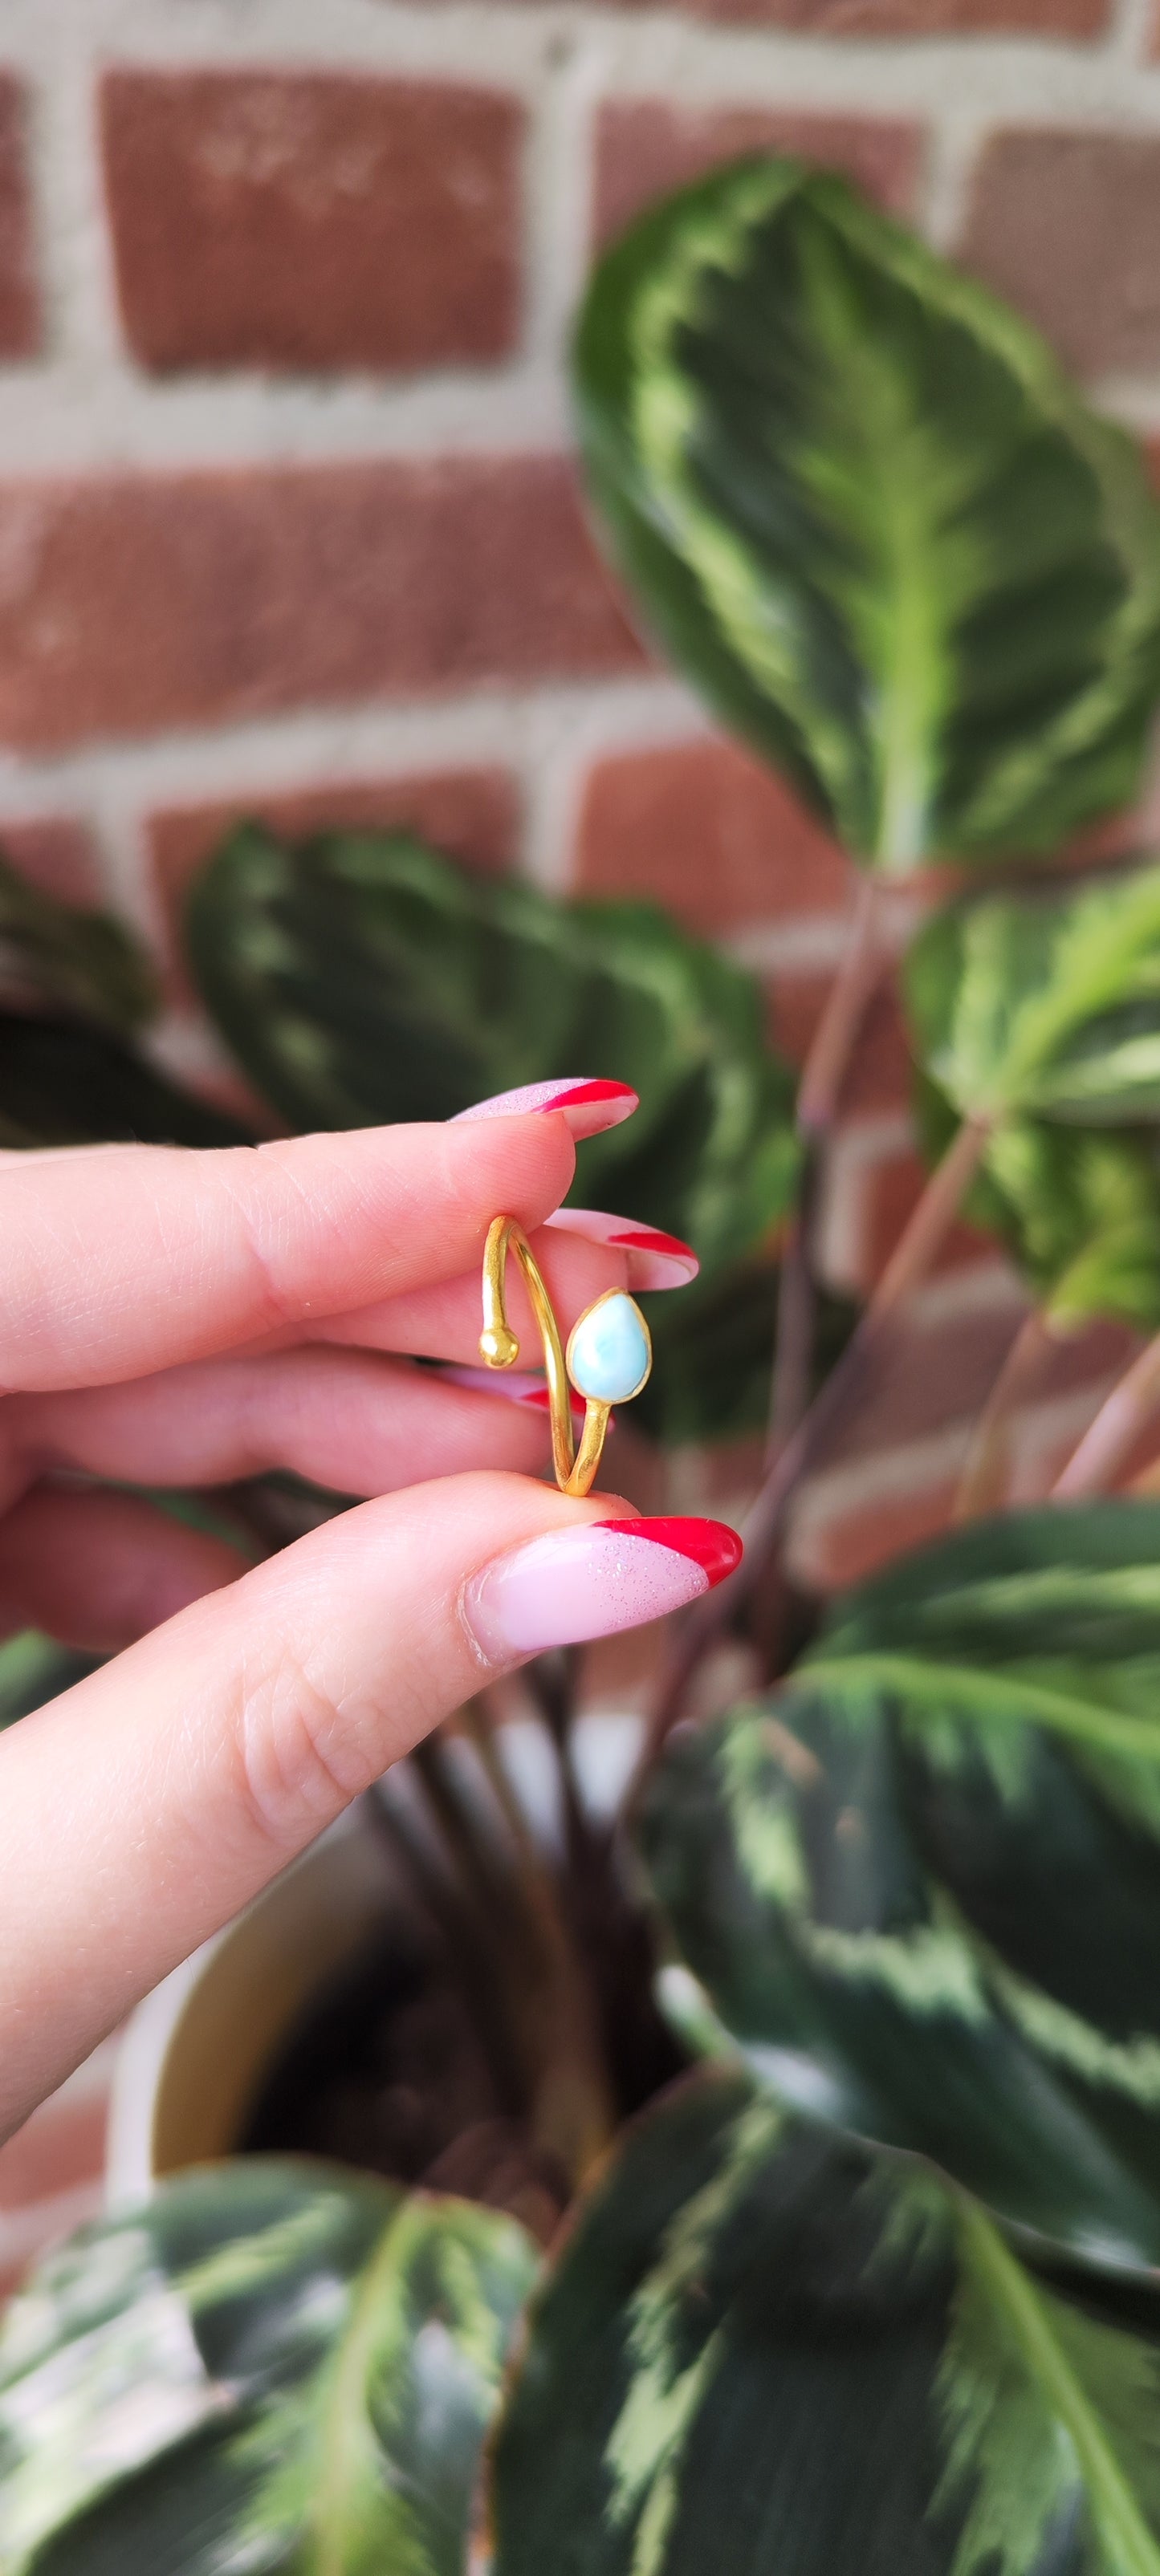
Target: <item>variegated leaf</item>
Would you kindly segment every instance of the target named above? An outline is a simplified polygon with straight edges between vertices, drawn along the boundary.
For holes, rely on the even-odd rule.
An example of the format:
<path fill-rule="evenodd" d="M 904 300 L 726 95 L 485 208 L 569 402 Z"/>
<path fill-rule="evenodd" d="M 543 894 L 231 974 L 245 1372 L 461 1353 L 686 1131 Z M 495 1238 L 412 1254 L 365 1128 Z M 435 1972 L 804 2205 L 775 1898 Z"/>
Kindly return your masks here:
<path fill-rule="evenodd" d="M 579 419 L 589 476 L 618 560 L 668 649 L 723 717 L 793 778 L 853 852 L 888 870 L 905 870 L 924 857 L 1052 846 L 1083 817 L 1127 800 L 1137 779 L 1160 674 L 1160 523 L 1130 443 L 1083 408 L 1040 338 L 990 295 L 830 174 L 773 156 L 722 169 L 649 212 L 600 262 L 583 311 L 575 356 Z"/>
<path fill-rule="evenodd" d="M 906 997 L 917 1054 L 924 1068 L 959 1113 L 1001 1124 L 1018 1116 L 1092 1127 L 1155 1121 L 1160 1110 L 1160 865 L 1104 875 L 1061 892 L 994 895 L 963 901 L 934 916 L 911 950 L 906 966 Z"/>
<path fill-rule="evenodd" d="M 788 1210 L 796 1172 L 789 1073 L 764 1042 L 760 993 L 746 975 L 647 905 L 553 903 L 529 885 L 474 876 L 402 835 L 333 836 L 290 850 L 253 826 L 237 834 L 194 888 L 189 918 L 190 955 L 208 1006 L 249 1076 L 293 1125 L 319 1127 L 445 1118 L 489 1094 L 596 1063 L 602 1076 L 630 1082 L 642 1101 L 634 1120 L 586 1146 L 585 1189 L 616 1187 L 618 1205 L 689 1240 L 713 1270 L 749 1251 Z"/>
<path fill-rule="evenodd" d="M 968 1528 L 906 1559 L 834 1606 L 816 1643 L 777 1696 L 675 1740 L 645 1794 L 640 1837 L 653 1887 L 689 1968 L 708 1993 L 722 2036 L 780 2096 L 853 2132 L 928 2154 L 1012 2221 L 1125 2267 L 1160 2264 L 1160 1508 L 1121 1501 L 1025 1512 Z"/>
<path fill-rule="evenodd" d="M 494 2409 L 509 2341 L 536 2267 L 536 2250 L 514 2222 L 463 2202 L 425 2198 L 326 2167 L 252 2159 L 180 2177 L 143 2208 L 85 2230 L 45 2261 L 8 2312 L 0 2339 L 0 2565 L 8 2576 L 291 2576 L 463 2576 L 481 2443 Z"/>
<path fill-rule="evenodd" d="M 1025 1116 L 1005 1119 L 988 1133 L 978 1173 L 964 1202 L 964 1214 L 980 1227 L 1001 1237 L 1027 1277 L 1049 1328 L 1065 1334 L 1098 1317 L 1110 1317 L 1151 1335 L 1160 1325 L 1160 1130 L 1141 1122 L 1120 1128 L 1079 1127 Z M 930 1162 L 939 1160 L 959 1124 L 953 1106 L 928 1078 L 916 1085 L 917 1125 Z"/>
<path fill-rule="evenodd" d="M 798 1161 L 789 1071 L 768 1047 L 759 988 L 744 972 L 645 904 L 553 903 L 529 885 L 474 876 L 404 836 L 332 836 L 291 851 L 253 827 L 235 836 L 194 889 L 189 924 L 191 958 L 208 1006 L 250 1078 L 292 1125 L 311 1128 L 446 1117 L 490 1094 L 592 1065 L 636 1088 L 642 1106 L 630 1122 L 582 1146 L 576 1198 L 618 1208 L 694 1244 L 704 1273 L 681 1325 L 650 1300 L 656 1359 L 646 1405 L 649 1428 L 665 1439 L 720 1436 L 724 1428 L 751 1427 L 755 1385 L 768 1382 L 776 1287 L 754 1271 L 795 1197 Z M 727 1425 L 704 1386 L 710 1365 L 724 1394 Z"/>
<path fill-rule="evenodd" d="M 124 921 L 113 914 L 65 903 L 31 880 L 0 851 L 0 971 L 6 984 L 14 982 L 47 1009 L 73 1015 L 89 1025 L 125 1035 L 149 1020 L 160 1006 L 157 979 L 147 952 Z"/>
<path fill-rule="evenodd" d="M 791 2122 L 739 2078 L 715 2075 L 680 2088 L 630 2132 L 586 2207 L 533 2311 L 529 2345 L 502 2421 L 495 2458 L 496 2576 L 795 2576 L 1160 2576 L 1160 2291 L 1040 2272 L 1019 2260 L 987 2214 L 924 2167 Z"/>

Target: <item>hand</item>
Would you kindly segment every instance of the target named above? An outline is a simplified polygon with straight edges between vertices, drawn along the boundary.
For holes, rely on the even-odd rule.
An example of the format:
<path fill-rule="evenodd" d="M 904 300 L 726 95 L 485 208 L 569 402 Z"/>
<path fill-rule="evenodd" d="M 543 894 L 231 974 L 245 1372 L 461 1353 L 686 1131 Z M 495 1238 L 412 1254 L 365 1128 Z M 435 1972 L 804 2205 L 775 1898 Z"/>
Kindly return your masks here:
<path fill-rule="evenodd" d="M 492 1216 L 510 1212 L 529 1232 L 564 1329 L 606 1287 L 674 1284 L 696 1267 L 687 1249 L 621 1221 L 558 1209 L 574 1173 L 574 1138 L 632 1112 L 622 1086 L 554 1086 L 487 1105 L 454 1123 L 305 1138 L 227 1154 L 113 1147 L 0 1159 L 0 1618 L 106 1649 L 137 1638 L 117 1659 L 0 1738 L 0 2136 L 13 2127 L 170 1967 L 230 1917 L 394 1760 L 487 1679 L 540 1649 L 638 1624 L 696 1597 L 735 1563 L 739 1544 L 715 1522 L 643 1522 L 615 1496 L 569 1501 L 543 1482 L 547 1421 L 538 1404 L 459 1382 L 477 1357 L 481 1248 Z M 258 1566 L 135 1498 L 52 1481 L 65 1473 L 170 1485 L 219 1484 L 278 1466 L 372 1500 Z M 539 1344 L 513 1275 L 511 1322 L 534 1360 Z M 426 1354 L 452 1364 L 445 1378 L 389 1354 Z"/>

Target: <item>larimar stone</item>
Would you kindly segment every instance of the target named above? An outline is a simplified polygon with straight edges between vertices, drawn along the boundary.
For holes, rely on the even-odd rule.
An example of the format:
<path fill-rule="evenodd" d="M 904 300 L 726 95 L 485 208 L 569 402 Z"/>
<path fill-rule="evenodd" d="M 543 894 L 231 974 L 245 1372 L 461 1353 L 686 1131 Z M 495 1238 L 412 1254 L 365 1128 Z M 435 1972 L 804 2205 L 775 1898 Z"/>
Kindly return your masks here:
<path fill-rule="evenodd" d="M 640 1391 L 650 1371 L 650 1350 L 645 1322 L 633 1298 L 619 1289 L 596 1303 L 576 1324 L 569 1344 L 568 1365 L 573 1386 L 583 1397 L 608 1403 L 624 1402 Z"/>

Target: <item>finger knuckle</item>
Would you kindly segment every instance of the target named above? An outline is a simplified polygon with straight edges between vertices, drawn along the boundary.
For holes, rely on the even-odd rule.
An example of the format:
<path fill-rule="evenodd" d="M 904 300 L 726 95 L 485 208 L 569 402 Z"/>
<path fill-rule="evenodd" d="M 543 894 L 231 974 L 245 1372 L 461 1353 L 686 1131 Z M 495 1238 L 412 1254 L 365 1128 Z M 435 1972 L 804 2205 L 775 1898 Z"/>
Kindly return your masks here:
<path fill-rule="evenodd" d="M 343 1694 L 322 1687 L 310 1671 L 307 1659 L 287 1643 L 244 1691 L 239 1714 L 238 1740 L 243 1794 L 252 1821 L 264 1838 L 281 1851 L 294 1852 L 336 1817 L 367 1784 L 374 1770 L 367 1771 L 365 1748 L 371 1712 L 349 1705 Z"/>

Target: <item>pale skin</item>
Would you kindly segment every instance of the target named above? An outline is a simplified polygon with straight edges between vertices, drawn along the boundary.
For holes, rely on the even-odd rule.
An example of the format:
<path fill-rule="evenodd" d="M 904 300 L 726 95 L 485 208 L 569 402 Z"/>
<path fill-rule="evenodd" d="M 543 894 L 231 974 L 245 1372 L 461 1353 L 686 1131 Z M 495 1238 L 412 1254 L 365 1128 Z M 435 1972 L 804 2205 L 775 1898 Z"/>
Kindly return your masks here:
<path fill-rule="evenodd" d="M 127 1146 L 0 1159 L 0 1634 L 34 1625 L 117 1658 L 0 1737 L 0 2136 L 7 2135 L 156 1981 L 261 1889 L 363 1789 L 489 1676 L 463 1610 L 465 1589 L 488 1563 L 553 1531 L 633 1513 L 615 1493 L 568 1501 L 543 1481 L 548 1425 L 536 1412 L 415 1372 L 407 1353 L 470 1364 L 478 1355 L 480 1258 L 489 1220 L 502 1209 L 527 1228 L 564 1328 L 605 1288 L 631 1283 L 624 1253 L 544 1226 L 572 1182 L 575 1143 L 563 1114 L 298 1139 L 220 1155 Z M 153 1485 L 219 1484 L 279 1466 L 368 1501 L 251 1569 L 225 1541 L 192 1532 L 145 1502 L 56 1481 L 82 1475 Z M 534 1362 L 532 1322 L 513 1279 L 511 1321 Z"/>

